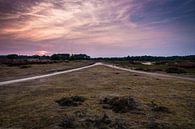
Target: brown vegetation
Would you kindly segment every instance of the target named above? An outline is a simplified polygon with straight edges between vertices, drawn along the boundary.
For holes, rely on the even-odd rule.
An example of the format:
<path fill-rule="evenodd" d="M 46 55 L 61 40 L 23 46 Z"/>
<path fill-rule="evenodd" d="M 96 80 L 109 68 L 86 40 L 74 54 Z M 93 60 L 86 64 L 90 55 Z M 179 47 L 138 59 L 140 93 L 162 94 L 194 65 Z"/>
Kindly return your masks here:
<path fill-rule="evenodd" d="M 38 129 L 69 129 L 73 128 L 78 129 L 194 129 L 195 127 L 194 109 L 195 105 L 195 86 L 194 82 L 167 78 L 146 76 L 147 75 L 136 75 L 128 72 L 107 68 L 103 66 L 98 66 L 92 68 L 67 74 L 60 75 L 49 78 L 45 78 L 34 81 L 13 84 L 0 87 L 0 127 L 3 128 Z M 72 102 L 73 96 L 82 96 L 86 100 L 77 106 L 61 106 L 55 101 L 63 98 L 67 98 Z M 109 101 L 106 100 L 108 104 L 101 104 L 100 101 L 105 99 L 106 97 Z M 137 105 L 131 110 L 125 110 L 135 104 Z M 114 108 L 119 109 L 119 113 L 112 110 Z M 134 99 L 129 99 L 131 103 L 127 104 L 129 96 Z M 104 105 L 113 108 L 107 109 L 103 107 Z M 121 109 L 127 112 L 120 113 Z M 117 105 L 122 103 L 122 107 Z"/>

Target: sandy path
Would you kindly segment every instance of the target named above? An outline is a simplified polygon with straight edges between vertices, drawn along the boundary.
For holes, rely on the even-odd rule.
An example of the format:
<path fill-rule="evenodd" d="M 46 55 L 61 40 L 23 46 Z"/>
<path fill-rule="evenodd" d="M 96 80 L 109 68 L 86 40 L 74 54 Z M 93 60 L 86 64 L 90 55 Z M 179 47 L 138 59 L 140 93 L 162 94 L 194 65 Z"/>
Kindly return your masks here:
<path fill-rule="evenodd" d="M 87 66 L 82 67 L 69 70 L 62 71 L 58 72 L 50 73 L 51 74 L 40 75 L 32 77 L 22 78 L 24 79 L 18 79 L 6 81 L 0 82 L 0 86 L 10 84 L 21 82 L 32 80 L 43 78 L 57 75 L 62 74 L 68 73 L 81 70 L 96 66 L 99 64 L 97 63 L 95 63 L 95 64 Z"/>
<path fill-rule="evenodd" d="M 186 80 L 195 81 L 195 78 L 183 77 L 171 75 L 165 74 L 156 73 L 148 72 L 141 71 L 129 69 L 116 66 L 102 63 L 95 63 L 95 64 L 87 66 L 82 67 L 69 70 L 68 70 L 57 72 L 52 73 L 48 74 L 42 75 L 31 77 L 21 79 L 17 79 L 13 80 L 0 82 L 0 86 L 5 85 L 21 82 L 32 80 L 48 77 L 57 75 L 62 74 L 68 73 L 81 70 L 93 67 L 100 65 L 116 69 L 126 71 L 135 73 L 148 75 L 153 76 L 166 77 L 170 78 L 174 78 Z"/>
<path fill-rule="evenodd" d="M 99 64 L 101 65 L 112 68 L 125 71 L 131 72 L 135 73 L 148 75 L 153 76 L 163 77 L 172 78 L 180 79 L 184 80 L 195 81 L 195 78 L 188 77 L 176 76 L 177 75 L 164 74 L 158 73 L 148 72 L 135 70 L 124 68 L 113 65 L 101 63 Z"/>

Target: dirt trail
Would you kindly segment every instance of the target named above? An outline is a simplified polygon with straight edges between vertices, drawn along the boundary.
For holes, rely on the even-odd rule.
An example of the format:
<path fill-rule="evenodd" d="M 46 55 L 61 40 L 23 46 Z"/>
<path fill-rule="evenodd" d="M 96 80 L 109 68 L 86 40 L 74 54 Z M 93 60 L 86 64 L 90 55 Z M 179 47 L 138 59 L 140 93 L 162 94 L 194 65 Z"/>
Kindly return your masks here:
<path fill-rule="evenodd" d="M 195 81 L 195 78 L 188 77 L 184 77 L 175 75 L 165 74 L 158 73 L 148 72 L 136 70 L 128 69 L 129 68 L 124 68 L 113 65 L 101 63 L 100 65 L 106 66 L 112 68 L 125 71 L 131 72 L 135 73 L 148 75 L 153 76 L 163 77 L 172 78 L 180 79 L 184 80 Z"/>
<path fill-rule="evenodd" d="M 5 85 L 11 84 L 14 83 L 22 82 L 32 80 L 43 78 L 57 75 L 62 74 L 68 73 L 81 70 L 96 66 L 98 65 L 98 63 L 94 63 L 96 64 L 91 65 L 78 68 L 68 70 L 57 72 L 52 73 L 48 74 L 35 76 L 33 77 L 29 77 L 21 79 L 18 79 L 6 81 L 0 82 L 0 86 Z"/>
<path fill-rule="evenodd" d="M 172 75 L 164 74 L 157 73 L 147 72 L 135 70 L 124 68 L 113 65 L 101 63 L 95 63 L 95 64 L 87 66 L 82 67 L 69 70 L 68 70 L 57 72 L 52 73 L 48 74 L 42 75 L 31 77 L 21 79 L 17 79 L 13 80 L 0 82 L 0 86 L 5 85 L 21 82 L 32 80 L 48 77 L 57 75 L 62 74 L 68 73 L 81 70 L 93 67 L 100 65 L 116 69 L 126 71 L 135 73 L 148 75 L 153 76 L 166 77 L 170 78 L 174 78 L 186 80 L 195 81 L 195 78 L 185 77 L 176 76 Z"/>

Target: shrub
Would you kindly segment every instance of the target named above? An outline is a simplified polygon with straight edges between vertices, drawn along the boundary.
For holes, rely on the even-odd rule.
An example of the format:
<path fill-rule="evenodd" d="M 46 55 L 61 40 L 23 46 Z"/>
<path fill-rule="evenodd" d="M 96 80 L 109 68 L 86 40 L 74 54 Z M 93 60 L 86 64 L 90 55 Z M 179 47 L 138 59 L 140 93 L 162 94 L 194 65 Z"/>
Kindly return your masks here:
<path fill-rule="evenodd" d="M 61 106 L 77 106 L 82 104 L 85 100 L 85 98 L 81 96 L 74 96 L 70 97 L 64 97 L 59 100 L 56 101 L 56 103 L 57 103 Z"/>
<path fill-rule="evenodd" d="M 151 110 L 155 112 L 159 112 L 170 113 L 169 109 L 166 107 L 157 105 L 157 104 L 152 101 L 151 104 Z"/>
<path fill-rule="evenodd" d="M 68 128 L 75 128 L 76 127 L 75 118 L 71 116 L 65 115 L 65 117 L 63 121 L 60 125 L 62 127 L 67 129 Z"/>
<path fill-rule="evenodd" d="M 125 113 L 131 110 L 136 109 L 136 105 L 137 107 L 136 103 L 133 98 L 129 97 L 114 97 L 112 98 L 105 98 L 99 102 L 103 104 L 104 104 L 103 107 L 104 108 L 112 109 L 114 112 L 119 113 Z"/>
<path fill-rule="evenodd" d="M 170 67 L 166 69 L 166 72 L 169 73 L 178 73 L 176 74 L 186 73 L 186 71 L 180 68 L 174 67 Z"/>
<path fill-rule="evenodd" d="M 98 115 L 92 114 L 88 116 L 88 115 L 81 117 L 81 118 L 74 115 L 65 115 L 65 117 L 59 126 L 65 129 L 128 129 L 128 125 L 127 122 L 123 119 L 114 119 L 116 120 L 111 119 L 106 113 Z"/>
<path fill-rule="evenodd" d="M 27 68 L 31 68 L 31 66 L 29 65 L 22 65 L 18 68 L 24 69 Z"/>

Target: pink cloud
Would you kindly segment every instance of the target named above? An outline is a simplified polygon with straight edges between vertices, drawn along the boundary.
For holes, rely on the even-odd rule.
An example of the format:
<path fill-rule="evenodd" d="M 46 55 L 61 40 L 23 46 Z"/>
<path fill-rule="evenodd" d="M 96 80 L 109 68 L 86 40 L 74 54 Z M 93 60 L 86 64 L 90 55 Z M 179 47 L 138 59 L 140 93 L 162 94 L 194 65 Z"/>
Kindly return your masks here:
<path fill-rule="evenodd" d="M 43 56 L 44 55 L 48 55 L 50 52 L 42 50 L 41 51 L 37 51 L 33 54 Z"/>

